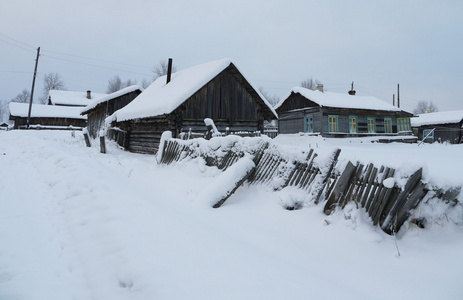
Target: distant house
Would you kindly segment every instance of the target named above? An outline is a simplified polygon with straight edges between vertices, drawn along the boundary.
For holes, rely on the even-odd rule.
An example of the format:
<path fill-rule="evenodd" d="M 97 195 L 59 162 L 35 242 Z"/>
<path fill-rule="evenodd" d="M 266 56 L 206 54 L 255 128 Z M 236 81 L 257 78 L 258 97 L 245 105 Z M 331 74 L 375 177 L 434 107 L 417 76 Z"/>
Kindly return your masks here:
<path fill-rule="evenodd" d="M 48 105 L 63 106 L 69 106 L 84 107 L 88 105 L 92 100 L 98 99 L 107 95 L 107 94 L 92 93 L 91 91 L 83 92 L 76 91 L 56 90 L 50 90 L 48 97 Z"/>
<path fill-rule="evenodd" d="M 0 130 L 8 130 L 9 126 L 9 124 L 5 123 L 1 123 L 0 126 Z"/>
<path fill-rule="evenodd" d="M 463 111 L 447 111 L 445 112 L 438 112 L 421 114 L 411 119 L 411 124 L 419 139 L 424 140 L 429 143 L 438 142 L 448 142 L 454 144 L 463 143 Z"/>
<path fill-rule="evenodd" d="M 142 88 L 136 85 L 135 85 L 124 88 L 118 91 L 93 100 L 86 106 L 81 110 L 81 115 L 87 115 L 87 126 L 89 134 L 94 138 L 98 136 L 99 131 L 104 124 L 106 118 L 111 115 L 116 111 L 124 107 L 128 104 L 140 94 L 143 90 Z"/>
<path fill-rule="evenodd" d="M 355 137 L 381 135 L 411 134 L 410 121 L 411 114 L 374 97 L 335 93 L 329 92 L 315 91 L 300 87 L 295 87 L 274 107 L 279 116 L 278 129 L 280 134 L 300 133 L 301 132 L 317 134 L 327 137 Z"/>
<path fill-rule="evenodd" d="M 154 153 L 158 150 L 161 134 L 165 131 L 171 131 L 174 137 L 178 137 L 181 132 L 206 132 L 204 118 L 211 118 L 219 131 L 264 131 L 264 120 L 276 119 L 277 115 L 272 107 L 267 101 L 250 83 L 229 59 L 223 59 L 192 67 L 172 74 L 171 81 L 167 83 L 168 75 L 159 78 L 129 104 L 112 115 L 113 125 L 117 130 L 116 140 L 127 149 L 134 152 L 147 153 Z"/>
<path fill-rule="evenodd" d="M 71 107 L 47 105 L 33 104 L 32 106 L 30 120 L 30 128 L 59 129 L 75 129 L 79 130 L 86 126 L 86 116 L 80 115 L 81 108 L 77 107 Z M 14 129 L 22 129 L 27 127 L 27 122 L 29 110 L 29 103 L 22 103 L 10 102 L 9 105 L 10 115 L 9 120 L 14 121 Z"/>

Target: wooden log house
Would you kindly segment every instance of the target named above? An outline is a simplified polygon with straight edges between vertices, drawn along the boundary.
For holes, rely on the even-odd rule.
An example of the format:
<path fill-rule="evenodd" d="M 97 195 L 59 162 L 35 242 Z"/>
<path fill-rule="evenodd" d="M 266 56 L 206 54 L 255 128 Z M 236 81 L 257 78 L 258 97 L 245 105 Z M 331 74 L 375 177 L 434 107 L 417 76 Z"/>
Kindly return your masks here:
<path fill-rule="evenodd" d="M 84 108 L 81 112 L 82 115 L 87 115 L 87 127 L 89 135 L 93 138 L 96 138 L 99 134 L 100 129 L 104 126 L 105 119 L 116 111 L 124 107 L 128 104 L 140 94 L 144 89 L 137 85 L 133 85 L 115 92 L 93 100 L 93 101 Z"/>
<path fill-rule="evenodd" d="M 412 114 L 404 111 L 399 108 L 384 102 L 374 97 L 358 96 L 354 93 L 344 94 L 311 90 L 301 87 L 295 87 L 290 92 L 281 102 L 276 105 L 275 109 L 279 116 L 278 129 L 280 134 L 300 133 L 319 134 L 325 137 L 356 137 L 382 135 L 393 136 L 399 134 L 411 134 L 409 121 Z"/>
<path fill-rule="evenodd" d="M 218 130 L 222 132 L 255 131 L 263 131 L 264 120 L 278 119 L 275 111 L 265 98 L 250 83 L 229 59 L 222 59 L 182 70 L 171 75 L 171 80 L 167 81 L 170 75 L 162 76 L 154 82 L 132 102 L 112 115 L 112 128 L 109 133 L 109 137 L 114 139 L 121 145 L 129 151 L 143 153 L 157 153 L 161 136 L 164 131 L 171 131 L 174 137 L 178 137 L 181 132 L 193 132 L 206 133 L 204 119 L 209 118 L 213 120 Z"/>
<path fill-rule="evenodd" d="M 33 104 L 31 110 L 31 115 L 29 123 L 31 128 L 54 129 L 60 130 L 71 129 L 80 130 L 86 126 L 86 117 L 81 115 L 80 114 L 80 107 L 72 107 L 48 105 Z M 23 129 L 27 127 L 27 121 L 29 109 L 29 103 L 20 103 L 12 102 L 9 104 L 10 114 L 9 119 L 14 121 L 14 129 Z"/>
<path fill-rule="evenodd" d="M 463 143 L 463 111 L 447 111 L 445 112 L 440 112 L 420 114 L 417 117 L 411 118 L 411 122 L 412 128 L 415 132 L 419 140 L 423 140 L 428 143 L 439 142 L 443 143 L 446 142 L 453 144 Z"/>

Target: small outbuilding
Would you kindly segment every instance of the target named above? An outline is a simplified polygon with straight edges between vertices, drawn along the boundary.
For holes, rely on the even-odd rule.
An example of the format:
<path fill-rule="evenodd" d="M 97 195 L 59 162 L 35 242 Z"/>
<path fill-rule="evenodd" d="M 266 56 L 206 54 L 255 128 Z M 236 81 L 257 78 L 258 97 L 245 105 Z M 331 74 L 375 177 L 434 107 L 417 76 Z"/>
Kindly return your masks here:
<path fill-rule="evenodd" d="M 29 128 L 65 130 L 67 129 L 80 130 L 86 126 L 86 116 L 80 115 L 81 107 L 72 107 L 48 105 L 32 104 L 32 106 L 29 124 Z M 27 122 L 29 110 L 29 103 L 22 103 L 10 102 L 9 105 L 10 115 L 9 120 L 14 121 L 14 129 L 23 129 L 27 128 Z"/>
<path fill-rule="evenodd" d="M 345 94 L 312 90 L 301 87 L 295 87 L 274 107 L 279 116 L 278 127 L 279 134 L 288 134 L 304 132 L 310 134 L 319 134 L 326 137 L 355 137 L 380 135 L 392 136 L 400 134 L 406 135 L 411 134 L 410 121 L 411 114 L 372 96 L 356 96 L 355 93 Z"/>
<path fill-rule="evenodd" d="M 429 143 L 438 142 L 447 142 L 453 144 L 463 143 L 463 111 L 448 111 L 444 112 L 439 112 L 420 114 L 416 117 L 411 118 L 411 124 L 412 128 L 419 139 Z"/>
<path fill-rule="evenodd" d="M 270 120 L 278 118 L 276 112 L 265 98 L 244 76 L 231 60 L 223 59 L 185 69 L 175 73 L 160 77 L 130 103 L 122 109 L 116 111 L 111 117 L 113 130 L 110 135 L 128 150 L 141 153 L 155 153 L 158 149 L 161 136 L 164 131 L 171 131 L 174 138 L 179 136 L 181 132 L 193 132 L 206 133 L 206 128 L 204 121 L 207 117 L 213 120 L 217 129 L 222 132 L 228 131 L 233 132 L 243 131 L 252 132 L 264 130 L 264 120 Z"/>
<path fill-rule="evenodd" d="M 105 119 L 116 111 L 124 107 L 137 97 L 144 89 L 137 85 L 133 85 L 118 91 L 98 98 L 91 101 L 87 106 L 82 109 L 81 114 L 83 115 L 87 115 L 87 128 L 91 137 L 95 138 L 98 136 L 100 129 L 104 127 Z"/>

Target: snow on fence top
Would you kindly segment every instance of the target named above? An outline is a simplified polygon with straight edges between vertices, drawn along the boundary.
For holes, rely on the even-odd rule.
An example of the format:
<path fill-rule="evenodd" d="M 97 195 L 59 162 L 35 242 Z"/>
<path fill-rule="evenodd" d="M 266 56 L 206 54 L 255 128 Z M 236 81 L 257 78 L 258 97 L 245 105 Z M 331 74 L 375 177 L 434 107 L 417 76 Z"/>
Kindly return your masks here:
<path fill-rule="evenodd" d="M 386 111 L 402 111 L 398 108 L 374 97 L 368 96 L 356 96 L 339 93 L 314 91 L 303 87 L 294 87 L 275 107 L 275 109 L 279 108 L 289 96 L 292 93 L 298 93 L 316 103 L 322 107 L 350 108 L 355 109 L 362 109 Z"/>
<path fill-rule="evenodd" d="M 200 198 L 207 199 L 214 208 L 220 207 L 245 181 L 270 187 L 281 194 L 282 204 L 288 209 L 298 209 L 310 203 L 324 202 L 324 212 L 329 215 L 337 208 L 343 209 L 349 202 L 354 202 L 357 208 L 362 207 L 371 219 L 373 225 L 379 226 L 388 234 L 398 233 L 405 221 L 418 222 L 423 227 L 426 217 L 439 218 L 439 211 L 430 216 L 420 212 L 413 216 L 413 210 L 424 201 L 428 207 L 434 198 L 440 200 L 442 205 L 455 206 L 458 202 L 457 198 L 461 191 L 461 186 L 448 189 L 433 187 L 422 181 L 422 168 L 401 170 L 370 164 L 365 166 L 358 163 L 337 164 L 340 149 L 315 153 L 314 149 L 294 155 L 295 153 L 277 144 L 273 144 L 271 139 L 265 138 L 216 137 L 208 141 L 203 139 L 183 140 L 166 137 L 158 162 L 165 164 L 180 161 L 204 160 L 207 166 L 215 166 L 227 173 L 216 177 L 210 187 L 206 187 Z M 302 190 L 305 194 L 301 197 L 296 189 Z M 424 207 L 422 211 L 430 211 Z"/>

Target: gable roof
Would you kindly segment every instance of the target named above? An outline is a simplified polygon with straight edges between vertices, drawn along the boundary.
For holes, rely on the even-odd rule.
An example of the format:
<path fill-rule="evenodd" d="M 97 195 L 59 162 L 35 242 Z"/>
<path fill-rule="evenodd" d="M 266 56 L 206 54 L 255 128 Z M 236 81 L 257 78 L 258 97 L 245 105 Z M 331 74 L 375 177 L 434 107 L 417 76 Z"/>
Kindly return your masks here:
<path fill-rule="evenodd" d="M 112 120 L 122 121 L 139 118 L 143 118 L 157 116 L 171 113 L 190 97 L 225 69 L 232 65 L 231 59 L 223 59 L 214 61 L 185 69 L 172 74 L 170 83 L 166 84 L 166 75 L 160 77 L 155 81 L 128 105 L 115 112 L 112 116 Z M 243 75 L 243 77 L 257 94 L 272 113 L 277 116 L 275 111 L 263 95 L 258 92 Z"/>
<path fill-rule="evenodd" d="M 82 107 L 88 105 L 90 101 L 100 98 L 108 94 L 91 93 L 91 99 L 87 99 L 87 92 L 74 91 L 56 90 L 49 90 L 49 98 L 52 105 L 73 106 L 78 106 Z"/>
<path fill-rule="evenodd" d="M 143 88 L 137 85 L 133 85 L 128 87 L 127 87 L 113 93 L 104 95 L 104 96 L 94 99 L 90 100 L 89 104 L 83 108 L 81 108 L 81 114 L 87 114 L 91 109 L 95 108 L 98 104 L 106 102 L 124 95 L 138 90 L 143 93 Z"/>
<path fill-rule="evenodd" d="M 458 123 L 463 120 L 463 110 L 458 111 L 453 111 L 439 112 L 420 114 L 416 117 L 411 118 L 411 126 L 416 127 L 426 125 L 443 124 Z"/>
<path fill-rule="evenodd" d="M 81 107 L 59 106 L 48 105 L 36 104 L 32 104 L 31 117 L 56 118 L 86 119 L 86 116 L 80 115 Z M 9 105 L 10 112 L 10 116 L 15 117 L 28 117 L 29 107 L 29 103 L 22 103 L 10 102 Z"/>
<path fill-rule="evenodd" d="M 387 103 L 372 96 L 359 96 L 339 93 L 314 91 L 303 87 L 295 87 L 273 108 L 278 109 L 292 93 L 298 93 L 304 97 L 316 103 L 321 107 L 345 108 L 356 109 L 361 109 L 385 111 L 401 111 L 401 109 Z"/>

